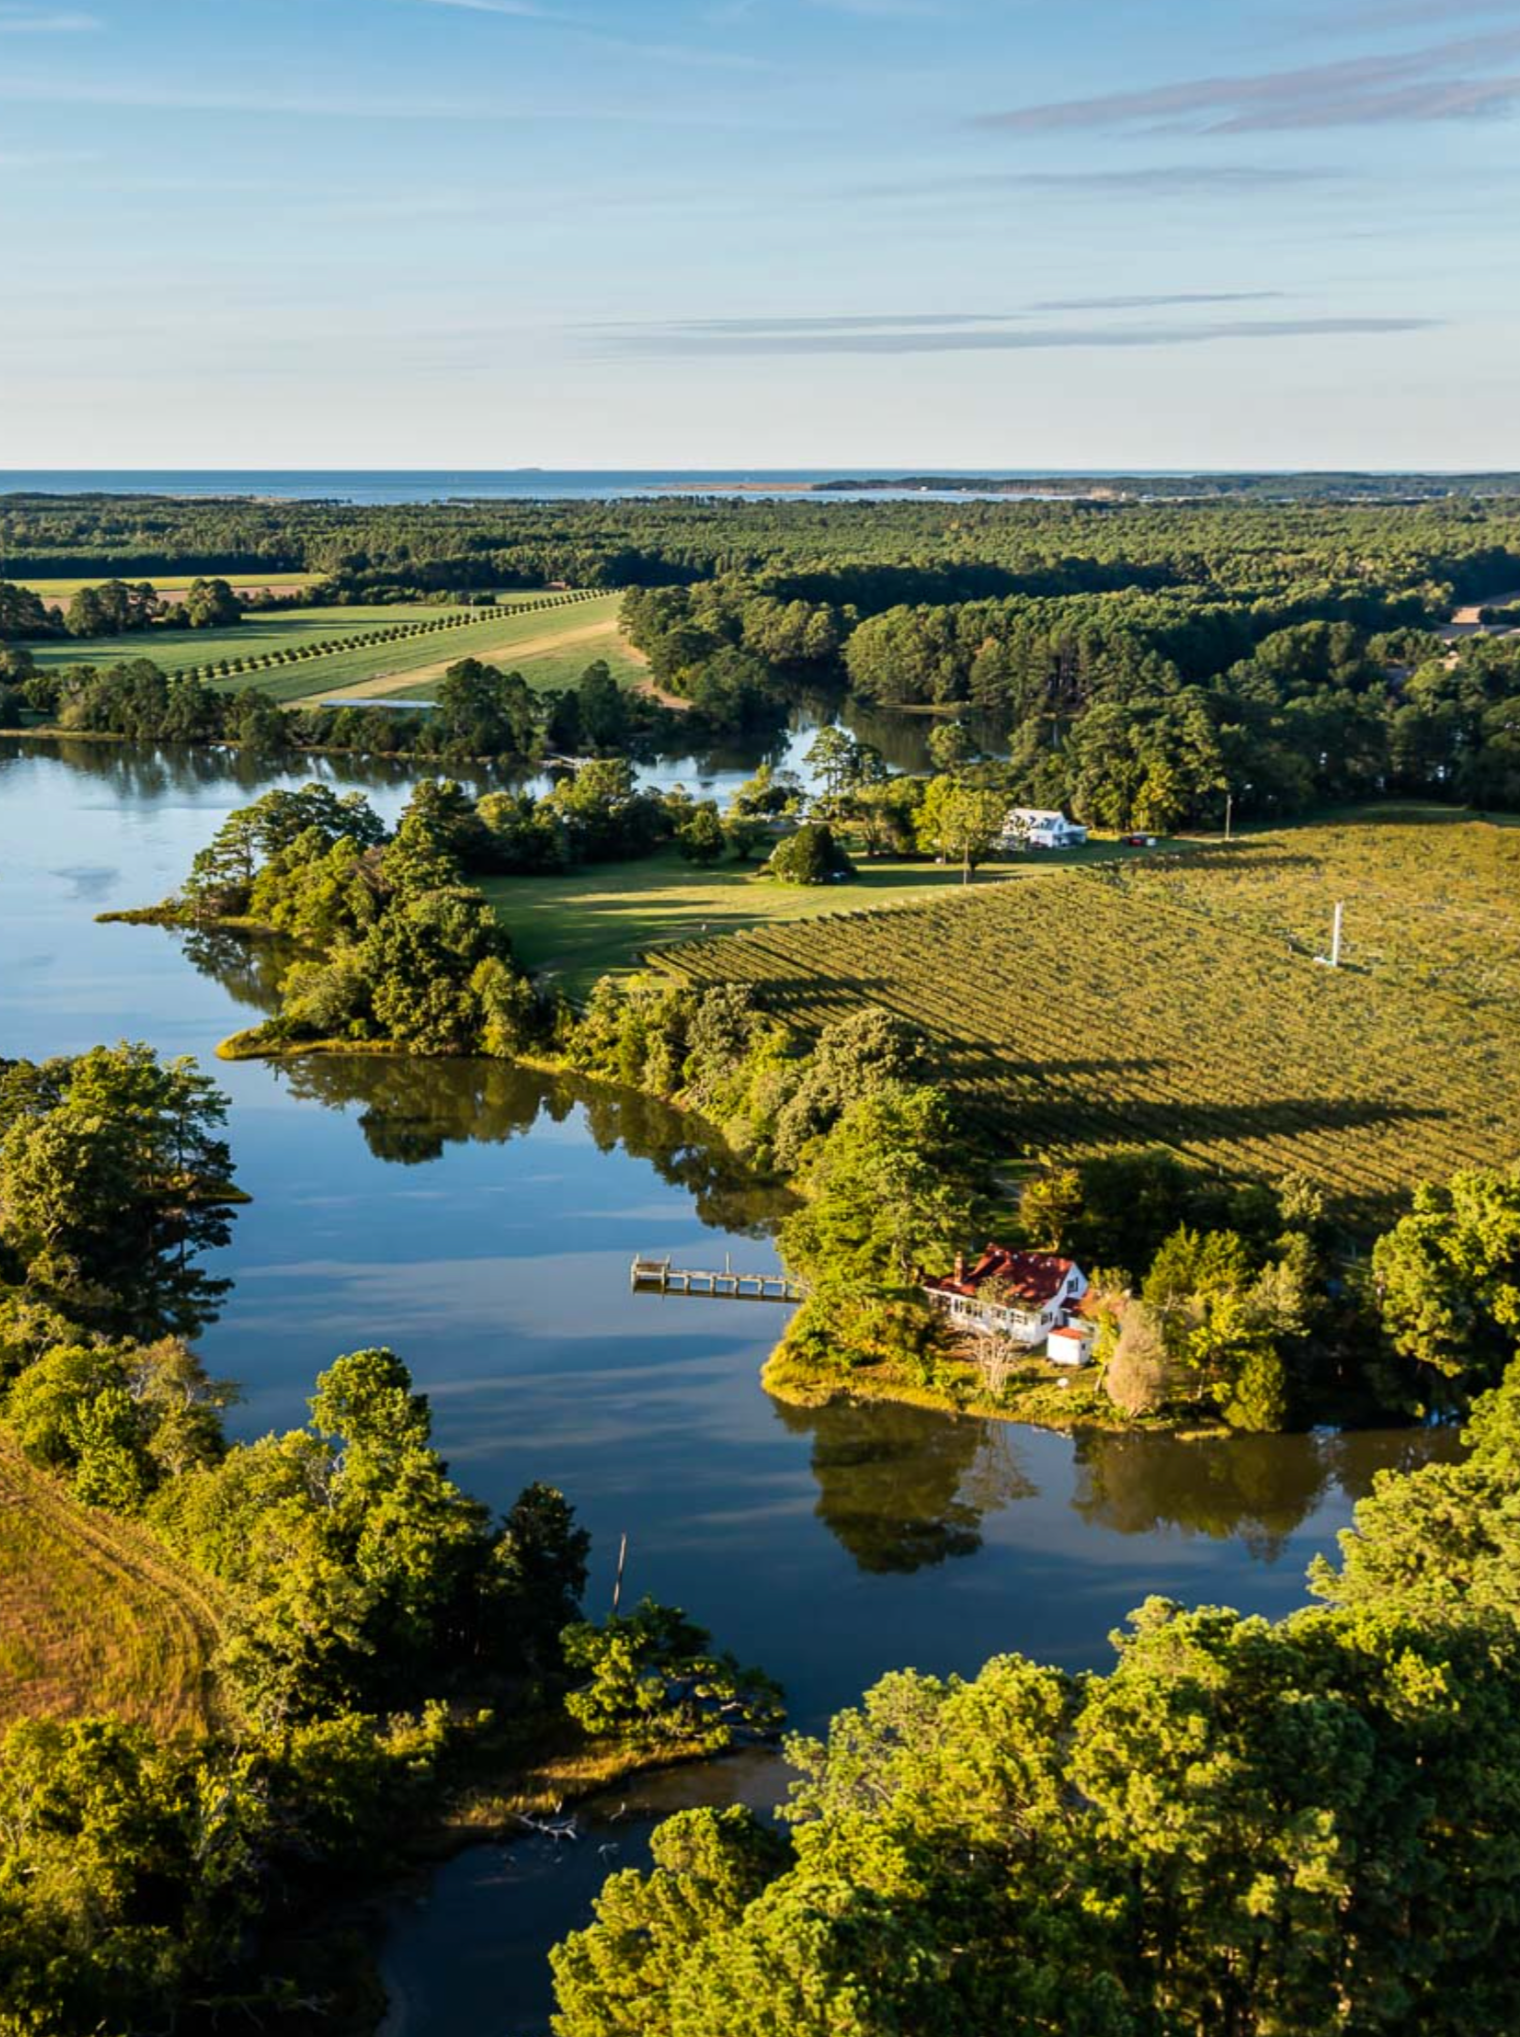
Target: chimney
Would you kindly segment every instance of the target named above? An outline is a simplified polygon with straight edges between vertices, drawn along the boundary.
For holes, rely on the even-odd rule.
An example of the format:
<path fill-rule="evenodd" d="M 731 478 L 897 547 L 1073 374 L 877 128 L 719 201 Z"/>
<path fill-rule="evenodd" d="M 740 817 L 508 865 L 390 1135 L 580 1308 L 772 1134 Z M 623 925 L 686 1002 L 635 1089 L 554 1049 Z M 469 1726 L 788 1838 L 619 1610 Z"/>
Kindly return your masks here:
<path fill-rule="evenodd" d="M 953 1278 L 958 1282 L 963 1282 L 965 1278 L 966 1268 L 965 1256 L 963 1252 L 957 1252 L 954 1263 Z"/>

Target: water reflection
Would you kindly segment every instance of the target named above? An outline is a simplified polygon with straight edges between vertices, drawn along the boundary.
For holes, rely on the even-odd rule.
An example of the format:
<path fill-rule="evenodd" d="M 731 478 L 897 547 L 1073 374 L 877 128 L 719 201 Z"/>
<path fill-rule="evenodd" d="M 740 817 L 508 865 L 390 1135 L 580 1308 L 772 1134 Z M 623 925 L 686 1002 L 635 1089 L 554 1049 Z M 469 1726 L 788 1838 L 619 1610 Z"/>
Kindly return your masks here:
<path fill-rule="evenodd" d="M 322 1056 L 282 1063 L 278 1073 L 293 1097 L 343 1112 L 355 1111 L 369 1152 L 378 1159 L 412 1167 L 438 1161 L 448 1146 L 467 1143 L 502 1144 L 531 1133 L 540 1124 L 564 1125 L 575 1111 L 598 1152 L 623 1151 L 652 1165 L 662 1181 L 689 1194 L 703 1224 L 750 1237 L 770 1236 L 791 1201 L 784 1190 L 756 1184 L 735 1156 L 688 1115 L 639 1093 L 486 1059 L 430 1060 L 383 1056 Z"/>
<path fill-rule="evenodd" d="M 926 1421 L 921 1410 L 885 1402 L 840 1400 L 817 1408 L 772 1402 L 777 1418 L 790 1433 L 811 1439 L 811 1469 L 819 1488 L 814 1512 L 863 1571 L 876 1574 L 907 1573 L 974 1553 L 982 1547 L 982 1519 L 1017 1501 L 1038 1497 L 1038 1488 L 1023 1466 L 1017 1433 L 1010 1425 L 955 1418 Z"/>
<path fill-rule="evenodd" d="M 270 1015 L 278 1008 L 283 974 L 299 952 L 297 945 L 277 937 L 252 938 L 236 931 L 205 926 L 178 935 L 185 958 L 201 975 L 214 979 L 237 1004 Z"/>
<path fill-rule="evenodd" d="M 417 774 L 416 767 L 389 759 L 301 754 L 276 760 L 232 745 L 168 746 L 66 737 L 7 738 L 0 747 L 0 757 L 55 759 L 80 779 L 103 785 L 115 796 L 128 804 L 160 803 L 172 795 L 229 790 L 250 798 L 276 783 L 297 783 L 316 776 L 342 788 L 373 792 L 406 791 Z"/>
<path fill-rule="evenodd" d="M 1316 1432 L 1305 1435 L 1240 1434 L 1184 1440 L 1174 1436 L 1086 1431 L 1075 1436 L 1076 1483 L 1070 1503 L 1086 1522 L 1126 1535 L 1150 1535 L 1166 1527 L 1219 1540 L 1239 1540 L 1258 1561 L 1276 1562 L 1293 1534 L 1335 1488 L 1354 1501 L 1369 1492 L 1376 1472 L 1461 1454 L 1456 1432 Z"/>

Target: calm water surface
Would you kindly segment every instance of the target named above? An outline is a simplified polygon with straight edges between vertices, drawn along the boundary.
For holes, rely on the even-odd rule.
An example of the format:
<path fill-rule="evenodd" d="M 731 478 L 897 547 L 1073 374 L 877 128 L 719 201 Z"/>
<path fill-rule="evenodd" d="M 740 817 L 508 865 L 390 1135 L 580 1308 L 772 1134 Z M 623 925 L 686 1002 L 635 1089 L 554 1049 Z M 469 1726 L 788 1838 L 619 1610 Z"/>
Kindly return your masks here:
<path fill-rule="evenodd" d="M 812 1728 L 891 1666 L 971 1672 L 991 1653 L 1015 1648 L 1077 1667 L 1104 1663 L 1107 1632 L 1152 1591 L 1277 1614 L 1301 1602 L 1308 1557 L 1329 1546 L 1376 1469 L 1428 1453 L 1432 1439 L 1407 1435 L 1248 1437 L 1186 1445 L 1164 1438 L 1060 1435 L 885 1406 L 796 1411 L 767 1399 L 755 1375 L 783 1320 L 775 1307 L 631 1296 L 627 1268 L 636 1252 L 755 1268 L 774 1266 L 767 1207 L 683 1119 L 646 1099 L 549 1080 L 491 1063 L 410 1063 L 337 1058 L 289 1065 L 219 1064 L 241 1184 L 253 1195 L 219 1267 L 237 1282 L 223 1319 L 203 1340 L 209 1366 L 245 1382 L 233 1425 L 244 1436 L 300 1421 L 313 1377 L 336 1353 L 383 1341 L 400 1350 L 434 1405 L 439 1442 L 464 1485 L 501 1507 L 535 1477 L 563 1486 L 596 1539 L 590 1604 L 604 1605 L 618 1535 L 630 1535 L 629 1588 L 678 1603 L 787 1685 L 794 1721 Z M 94 924 L 95 912 L 163 897 L 228 810 L 280 776 L 225 755 L 0 744 L 0 1053 L 42 1056 L 124 1036 L 202 1058 L 273 995 L 268 951 L 228 938 Z M 477 1849 L 440 1874 L 428 1901 L 406 1910 L 388 1957 L 413 2030 L 430 2037 L 495 2037 L 544 2028 L 548 1989 L 540 1949 L 583 1916 L 603 1864 L 627 1864 L 643 1841 L 632 1826 L 607 1841 L 630 1851 Z M 392 770 L 323 767 L 394 814 L 408 781 Z"/>

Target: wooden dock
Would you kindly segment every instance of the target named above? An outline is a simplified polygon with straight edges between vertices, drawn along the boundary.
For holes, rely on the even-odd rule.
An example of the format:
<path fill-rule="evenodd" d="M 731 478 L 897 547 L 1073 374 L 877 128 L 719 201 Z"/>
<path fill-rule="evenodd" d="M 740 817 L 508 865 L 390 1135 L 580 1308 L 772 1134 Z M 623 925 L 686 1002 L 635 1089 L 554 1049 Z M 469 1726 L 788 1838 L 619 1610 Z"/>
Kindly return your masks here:
<path fill-rule="evenodd" d="M 747 1273 L 734 1270 L 727 1256 L 723 1270 L 677 1268 L 668 1257 L 661 1259 L 634 1257 L 629 1284 L 634 1292 L 792 1304 L 802 1301 L 805 1291 L 802 1284 L 781 1273 Z"/>

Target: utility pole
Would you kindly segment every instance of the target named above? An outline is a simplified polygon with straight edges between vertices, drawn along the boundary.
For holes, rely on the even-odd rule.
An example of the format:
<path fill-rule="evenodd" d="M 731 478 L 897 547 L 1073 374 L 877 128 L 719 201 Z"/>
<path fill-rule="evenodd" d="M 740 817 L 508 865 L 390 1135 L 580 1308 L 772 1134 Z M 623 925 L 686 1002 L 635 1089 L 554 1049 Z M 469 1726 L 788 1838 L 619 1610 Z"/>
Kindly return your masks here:
<path fill-rule="evenodd" d="M 1228 843 L 1232 837 L 1232 817 L 1233 795 L 1230 789 L 1226 787 L 1224 840 Z"/>
<path fill-rule="evenodd" d="M 612 1597 L 611 1613 L 616 1616 L 618 1611 L 623 1580 L 628 1540 L 626 1532 L 621 1535 L 617 1568 Z"/>
<path fill-rule="evenodd" d="M 1329 965 L 1334 968 L 1340 966 L 1342 938 L 1344 903 L 1339 901 L 1335 904 L 1333 917 L 1331 947 L 1329 958 Z"/>

